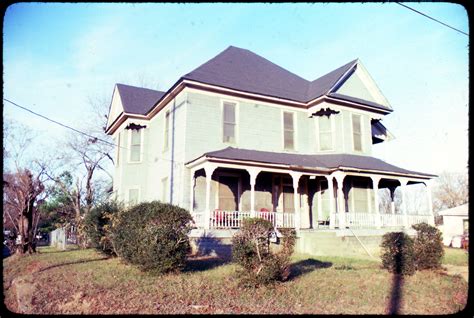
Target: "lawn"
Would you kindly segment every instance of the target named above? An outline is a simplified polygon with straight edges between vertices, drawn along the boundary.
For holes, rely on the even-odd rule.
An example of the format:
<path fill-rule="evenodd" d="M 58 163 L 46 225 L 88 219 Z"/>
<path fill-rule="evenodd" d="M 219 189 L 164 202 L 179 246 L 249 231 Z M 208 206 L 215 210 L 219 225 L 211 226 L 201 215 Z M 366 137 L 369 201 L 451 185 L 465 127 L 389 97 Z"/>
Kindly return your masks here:
<path fill-rule="evenodd" d="M 117 258 L 106 258 L 93 250 L 80 250 L 58 251 L 48 247 L 40 249 L 40 254 L 23 257 L 9 257 L 3 261 L 5 302 L 10 311 L 40 314 L 74 313 L 95 314 L 161 314 L 240 313 L 297 314 L 301 313 L 316 314 L 385 314 L 390 307 L 393 276 L 381 268 L 379 262 L 365 259 L 329 257 L 316 257 L 300 254 L 293 257 L 292 273 L 288 281 L 274 286 L 251 289 L 240 287 L 235 275 L 236 265 L 216 259 L 191 258 L 184 273 L 153 276 L 123 262 Z M 448 275 L 444 272 L 423 271 L 405 279 L 401 286 L 401 302 L 399 314 L 445 314 L 454 313 L 464 308 L 467 300 L 467 282 L 460 277 Z M 454 251 L 448 251 L 443 263 L 467 264 L 467 257 Z M 22 301 L 20 307 L 14 299 L 18 297 Z"/>

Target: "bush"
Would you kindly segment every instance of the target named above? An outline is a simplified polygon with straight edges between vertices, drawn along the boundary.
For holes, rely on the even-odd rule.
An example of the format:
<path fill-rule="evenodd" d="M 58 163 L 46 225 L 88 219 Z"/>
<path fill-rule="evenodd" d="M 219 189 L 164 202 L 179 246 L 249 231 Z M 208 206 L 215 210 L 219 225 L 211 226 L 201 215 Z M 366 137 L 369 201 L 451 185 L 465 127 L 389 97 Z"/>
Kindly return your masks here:
<path fill-rule="evenodd" d="M 112 215 L 116 214 L 123 209 L 123 205 L 116 200 L 105 202 L 100 204 L 91 209 L 89 213 L 85 217 L 83 223 L 84 224 L 83 228 L 91 246 L 96 249 L 107 255 L 116 255 L 111 239 L 111 234 L 110 230 L 111 224 L 111 219 Z"/>
<path fill-rule="evenodd" d="M 179 207 L 170 204 L 154 201 L 136 205 L 128 209 L 121 211 L 114 217 L 112 229 L 112 241 L 118 255 L 128 262 L 137 265 L 143 270 L 150 270 L 154 272 L 161 273 L 180 270 L 184 267 L 187 254 L 190 252 L 190 246 L 189 239 L 187 235 L 191 228 L 192 217 L 188 211 Z"/>
<path fill-rule="evenodd" d="M 232 254 L 233 260 L 243 268 L 237 272 L 243 286 L 253 286 L 266 285 L 278 281 L 283 281 L 287 279 L 289 275 L 289 260 L 294 248 L 295 240 L 295 234 L 294 230 L 282 230 L 282 249 L 277 253 L 272 253 L 270 246 L 270 235 L 273 230 L 273 224 L 267 220 L 259 218 L 249 218 L 244 220 L 240 229 L 234 236 L 232 240 Z"/>
<path fill-rule="evenodd" d="M 441 232 L 436 228 L 426 223 L 419 223 L 411 227 L 417 231 L 417 235 L 414 241 L 414 254 L 416 267 L 418 270 L 429 269 L 437 269 L 441 267 L 441 263 L 444 251 Z"/>
<path fill-rule="evenodd" d="M 382 267 L 395 274 L 410 275 L 414 274 L 415 270 L 413 239 L 403 232 L 392 232 L 382 235 L 381 251 Z"/>

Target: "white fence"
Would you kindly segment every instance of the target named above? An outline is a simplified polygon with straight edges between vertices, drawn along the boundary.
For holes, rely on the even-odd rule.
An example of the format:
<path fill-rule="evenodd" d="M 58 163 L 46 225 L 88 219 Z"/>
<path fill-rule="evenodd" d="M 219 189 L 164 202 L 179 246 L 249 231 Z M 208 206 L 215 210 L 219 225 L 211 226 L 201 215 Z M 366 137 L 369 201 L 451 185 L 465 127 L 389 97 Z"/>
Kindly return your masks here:
<path fill-rule="evenodd" d="M 344 213 L 344 221 L 346 227 L 359 228 L 371 228 L 379 226 L 384 227 L 401 227 L 405 225 L 405 215 L 401 214 L 386 214 L 366 213 L 355 213 L 351 212 L 349 213 Z M 429 215 L 410 215 L 406 215 L 408 228 L 412 225 L 424 222 L 429 224 L 433 224 L 434 222 L 433 216 Z M 340 223 L 339 214 L 334 214 L 333 218 L 335 221 L 335 227 L 340 227 Z"/>
<path fill-rule="evenodd" d="M 59 228 L 51 232 L 50 233 L 50 245 L 64 250 L 65 248 L 66 250 L 66 232 L 64 228 Z"/>

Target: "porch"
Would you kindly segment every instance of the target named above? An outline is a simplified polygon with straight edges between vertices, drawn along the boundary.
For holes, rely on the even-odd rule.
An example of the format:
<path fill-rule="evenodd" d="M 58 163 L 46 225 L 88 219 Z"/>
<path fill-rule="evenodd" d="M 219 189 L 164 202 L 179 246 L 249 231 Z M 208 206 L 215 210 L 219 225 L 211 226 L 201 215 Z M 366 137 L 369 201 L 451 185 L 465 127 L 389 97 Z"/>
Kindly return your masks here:
<path fill-rule="evenodd" d="M 207 160 L 190 167 L 190 198 L 191 204 L 190 209 L 196 228 L 207 229 L 238 229 L 242 224 L 242 220 L 249 217 L 260 217 L 268 220 L 277 228 L 314 229 L 379 228 L 409 228 L 414 224 L 423 222 L 434 224 L 431 201 L 431 192 L 429 178 L 421 178 L 417 176 L 399 176 L 389 173 L 361 171 L 339 170 L 326 172 L 322 169 L 302 170 L 249 165 L 237 163 Z M 421 196 L 425 203 L 423 209 L 409 209 L 406 202 L 407 186 L 416 184 L 423 185 L 425 193 Z"/>

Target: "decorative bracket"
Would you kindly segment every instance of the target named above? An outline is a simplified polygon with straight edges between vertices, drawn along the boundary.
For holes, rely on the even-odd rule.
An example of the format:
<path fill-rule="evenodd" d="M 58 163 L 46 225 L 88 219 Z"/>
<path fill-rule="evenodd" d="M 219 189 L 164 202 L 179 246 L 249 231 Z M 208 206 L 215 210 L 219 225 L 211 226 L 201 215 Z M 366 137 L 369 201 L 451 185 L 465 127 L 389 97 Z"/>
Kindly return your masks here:
<path fill-rule="evenodd" d="M 146 128 L 146 125 L 142 125 L 133 123 L 128 124 L 125 128 L 126 129 L 131 129 L 134 130 L 132 129 L 140 130 L 138 129 Z"/>
<path fill-rule="evenodd" d="M 339 111 L 333 110 L 328 107 L 329 108 L 325 108 L 327 109 L 322 108 L 318 111 L 312 114 L 311 113 L 311 117 L 316 116 L 327 116 L 329 119 L 330 115 L 341 113 Z"/>

